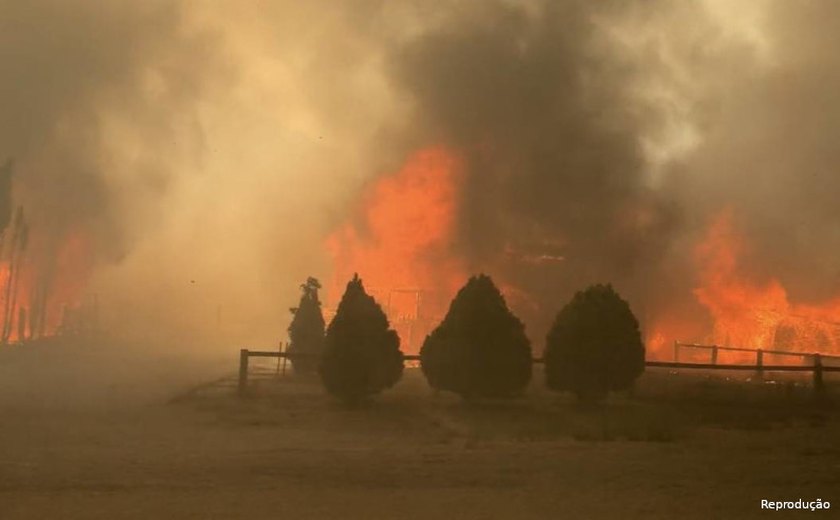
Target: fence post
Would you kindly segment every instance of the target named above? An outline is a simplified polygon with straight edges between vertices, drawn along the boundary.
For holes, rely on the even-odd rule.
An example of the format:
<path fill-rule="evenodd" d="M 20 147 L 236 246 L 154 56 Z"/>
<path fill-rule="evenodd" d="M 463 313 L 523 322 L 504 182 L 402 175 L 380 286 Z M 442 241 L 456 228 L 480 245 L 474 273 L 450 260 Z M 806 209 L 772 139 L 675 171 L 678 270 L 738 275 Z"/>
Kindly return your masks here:
<path fill-rule="evenodd" d="M 240 395 L 244 394 L 247 387 L 248 367 L 249 357 L 249 353 L 248 349 L 241 349 L 240 352 L 239 377 L 238 384 L 238 390 Z"/>
<path fill-rule="evenodd" d="M 280 363 L 281 359 L 283 356 L 283 342 L 281 341 L 277 343 L 277 353 L 280 354 L 277 358 L 277 368 L 275 371 L 275 375 L 279 376 L 280 374 Z"/>
<path fill-rule="evenodd" d="M 287 344 L 281 346 L 282 366 L 282 376 L 285 376 L 286 372 L 287 357 L 286 353 L 288 350 L 288 343 L 285 343 Z"/>
<path fill-rule="evenodd" d="M 679 354 L 680 346 L 679 342 L 675 339 L 673 347 L 674 351 L 674 360 L 675 362 L 679 362 Z"/>
<path fill-rule="evenodd" d="M 764 375 L 763 366 L 763 351 L 760 347 L 756 351 L 756 355 L 757 379 L 763 379 L 763 373 Z"/>
<path fill-rule="evenodd" d="M 813 357 L 814 357 L 813 373 L 813 384 L 815 395 L 818 397 L 822 397 L 824 393 L 823 369 L 821 356 L 819 353 L 815 353 Z"/>
<path fill-rule="evenodd" d="M 717 364 L 718 352 L 718 348 L 717 344 L 712 346 L 711 359 L 711 364 L 715 365 Z"/>

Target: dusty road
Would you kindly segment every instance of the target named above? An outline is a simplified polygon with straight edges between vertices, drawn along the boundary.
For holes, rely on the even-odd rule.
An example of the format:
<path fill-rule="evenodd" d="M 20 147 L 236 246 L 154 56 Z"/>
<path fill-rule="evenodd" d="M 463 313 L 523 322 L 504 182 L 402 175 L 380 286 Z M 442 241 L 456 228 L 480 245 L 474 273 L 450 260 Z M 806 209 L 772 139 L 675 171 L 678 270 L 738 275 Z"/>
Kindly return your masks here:
<path fill-rule="evenodd" d="M 450 396 L 432 396 L 417 372 L 411 370 L 400 384 L 365 409 L 345 410 L 324 397 L 316 382 L 292 378 L 261 384 L 250 399 L 238 400 L 222 387 L 170 402 L 201 377 L 216 377 L 223 366 L 209 363 L 200 370 L 179 367 L 180 378 L 147 364 L 142 377 L 136 375 L 137 359 L 108 377 L 85 375 L 80 363 L 66 363 L 38 371 L 27 360 L 10 360 L 2 368 L 4 397 L 0 402 L 0 519 L 80 519 L 445 518 L 747 518 L 760 516 L 759 499 L 832 499 L 840 510 L 840 423 L 836 412 L 750 404 L 752 412 L 706 402 L 687 414 L 686 407 L 643 400 L 619 400 L 596 412 L 578 410 L 571 402 L 534 388 L 528 400 L 467 406 Z"/>

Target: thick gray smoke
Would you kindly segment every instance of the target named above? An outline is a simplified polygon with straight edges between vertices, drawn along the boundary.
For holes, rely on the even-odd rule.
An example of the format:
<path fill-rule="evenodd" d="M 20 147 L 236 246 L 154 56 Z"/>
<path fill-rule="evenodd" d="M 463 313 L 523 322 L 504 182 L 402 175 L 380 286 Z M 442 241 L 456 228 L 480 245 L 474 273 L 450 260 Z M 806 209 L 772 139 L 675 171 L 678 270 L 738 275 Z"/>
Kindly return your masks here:
<path fill-rule="evenodd" d="M 607 28 L 620 13 L 617 6 L 590 2 L 476 2 L 471 9 L 458 9 L 446 23 L 420 36 L 395 53 L 391 62 L 397 83 L 411 94 L 429 134 L 468 154 L 470 174 L 460 222 L 461 246 L 474 266 L 496 272 L 527 293 L 533 301 L 531 321 L 538 320 L 537 331 L 544 330 L 545 322 L 574 290 L 593 282 L 610 281 L 638 293 L 665 253 L 678 224 L 679 210 L 666 194 L 651 187 L 641 139 L 652 110 L 635 96 L 635 88 L 647 64 L 630 61 L 620 48 L 609 45 Z"/>
<path fill-rule="evenodd" d="M 180 8 L 171 2 L 115 2 L 53 1 L 19 2 L 3 0 L 0 4 L 0 52 L 3 68 L 3 86 L 0 92 L 0 156 L 16 158 L 16 200 L 25 206 L 38 232 L 64 233 L 66 228 L 83 224 L 94 233 L 96 241 L 113 255 L 125 252 L 130 222 L 139 222 L 153 215 L 125 215 L 144 206 L 138 202 L 163 191 L 173 176 L 168 159 L 172 156 L 173 140 L 193 137 L 182 133 L 194 115 L 192 103 L 199 95 L 208 76 L 206 68 L 214 66 L 212 40 L 200 34 L 188 34 L 182 29 Z M 126 138 L 123 130 L 139 142 L 132 152 L 132 164 L 121 163 L 119 172 L 114 171 L 113 157 Z"/>
<path fill-rule="evenodd" d="M 729 207 L 736 225 L 751 242 L 742 263 L 749 275 L 760 282 L 777 275 L 797 299 L 827 298 L 840 289 L 837 196 L 840 192 L 836 170 L 840 104 L 833 98 L 838 86 L 836 3 L 769 2 L 740 8 L 712 2 L 678 6 L 671 3 L 525 2 L 474 2 L 393 54 L 391 64 L 397 84 L 410 94 L 428 134 L 467 153 L 471 175 L 461 222 L 462 247 L 477 266 L 498 270 L 537 301 L 531 321 L 541 333 L 549 316 L 576 289 L 596 281 L 612 281 L 648 314 L 666 306 L 684 307 L 700 316 L 690 292 L 696 282 L 691 249 L 713 216 Z"/>
<path fill-rule="evenodd" d="M 465 157 L 469 173 L 458 221 L 458 250 L 475 270 L 486 270 L 523 292 L 518 304 L 537 343 L 552 315 L 575 290 L 591 282 L 612 281 L 644 316 L 671 306 L 701 316 L 691 292 L 695 284 L 691 250 L 713 216 L 728 206 L 752 246 L 745 265 L 755 278 L 778 276 L 800 300 L 823 298 L 840 290 L 840 235 L 836 234 L 838 177 L 834 171 L 840 105 L 832 98 L 840 85 L 834 2 L 604 2 L 529 0 L 448 1 L 264 2 L 121 2 L 0 0 L 0 55 L 5 70 L 0 95 L 0 162 L 16 157 L 15 200 L 29 208 L 34 231 L 86 229 L 94 244 L 94 289 L 106 292 L 114 307 L 128 307 L 139 325 L 168 320 L 217 334 L 227 326 L 234 337 L 277 338 L 282 334 L 298 283 L 310 275 L 329 277 L 323 238 L 346 218 L 366 180 L 395 169 L 411 150 L 444 143 Z"/>
<path fill-rule="evenodd" d="M 18 303 L 23 314 L 29 305 L 32 335 L 46 323 L 58 324 L 65 306 L 81 303 L 81 288 L 88 284 L 92 269 L 118 262 L 131 251 L 139 237 L 161 224 L 156 211 L 161 198 L 177 174 L 175 159 L 201 141 L 195 118 L 195 102 L 202 94 L 212 73 L 217 83 L 219 61 L 213 56 L 214 42 L 207 34 L 184 27 L 179 6 L 170 2 L 119 2 L 51 1 L 19 2 L 2 0 L 0 4 L 0 60 L 3 70 L 0 104 L 0 159 L 14 158 L 12 205 L 22 208 L 29 227 L 27 251 L 16 245 L 18 230 L 7 230 L 2 260 L 12 263 L 15 281 L 4 282 L 4 305 L 16 323 Z"/>
<path fill-rule="evenodd" d="M 742 61 L 738 69 L 723 69 L 717 59 L 719 77 L 703 81 L 711 86 L 697 101 L 703 141 L 674 168 L 676 174 L 685 176 L 690 186 L 680 203 L 695 215 L 707 215 L 722 206 L 732 207 L 736 221 L 752 244 L 744 265 L 759 280 L 778 276 L 794 301 L 820 301 L 837 295 L 840 290 L 840 207 L 836 202 L 840 193 L 840 149 L 835 145 L 840 128 L 840 106 L 836 94 L 840 88 L 840 56 L 834 51 L 840 43 L 837 21 L 840 17 L 840 4 L 828 1 L 796 3 L 770 1 L 763 12 L 765 41 L 761 53 L 750 62 Z"/>
<path fill-rule="evenodd" d="M 59 253 L 69 237 L 79 238 L 82 261 L 63 267 L 71 285 L 86 285 L 88 294 L 98 293 L 104 319 L 125 333 L 155 336 L 166 331 L 183 338 L 197 331 L 218 341 L 275 342 L 281 338 L 300 280 L 328 269 L 321 241 L 361 182 L 381 168 L 376 165 L 397 153 L 377 139 L 375 154 L 372 145 L 380 121 L 393 112 L 374 70 L 376 63 L 360 67 L 357 63 L 377 54 L 377 42 L 367 43 L 352 9 L 324 17 L 329 6 L 285 1 L 243 6 L 238 2 L 200 3 L 163 0 L 105 3 L 89 0 L 19 2 L 0 0 L 0 56 L 4 69 L 0 98 L 0 165 L 14 157 L 13 203 L 24 207 L 33 232 L 27 258 L 44 260 L 50 271 L 61 270 Z"/>

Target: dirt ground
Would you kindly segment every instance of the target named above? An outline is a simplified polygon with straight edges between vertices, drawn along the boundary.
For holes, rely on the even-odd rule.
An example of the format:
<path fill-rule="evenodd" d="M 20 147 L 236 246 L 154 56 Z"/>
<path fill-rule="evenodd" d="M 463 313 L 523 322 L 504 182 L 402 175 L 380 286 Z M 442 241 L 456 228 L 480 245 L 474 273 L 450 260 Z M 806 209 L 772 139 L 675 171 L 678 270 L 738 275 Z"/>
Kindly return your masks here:
<path fill-rule="evenodd" d="M 539 375 L 524 399 L 466 404 L 451 395 L 433 395 L 417 369 L 409 369 L 401 383 L 363 408 L 347 409 L 326 398 L 316 380 L 298 377 L 255 381 L 247 398 L 236 398 L 229 378 L 212 385 L 197 386 L 235 372 L 236 353 L 207 360 L 118 355 L 113 352 L 67 357 L 1 352 L 0 357 L 0 513 L 1 519 L 270 519 L 285 518 L 381 519 L 712 518 L 751 518 L 770 514 L 759 509 L 760 499 L 822 499 L 837 503 L 821 516 L 833 517 L 840 505 L 840 413 L 832 406 L 814 404 L 806 385 L 734 381 L 666 372 L 647 372 L 633 396 L 616 396 L 598 410 L 580 409 L 571 398 L 543 391 Z"/>

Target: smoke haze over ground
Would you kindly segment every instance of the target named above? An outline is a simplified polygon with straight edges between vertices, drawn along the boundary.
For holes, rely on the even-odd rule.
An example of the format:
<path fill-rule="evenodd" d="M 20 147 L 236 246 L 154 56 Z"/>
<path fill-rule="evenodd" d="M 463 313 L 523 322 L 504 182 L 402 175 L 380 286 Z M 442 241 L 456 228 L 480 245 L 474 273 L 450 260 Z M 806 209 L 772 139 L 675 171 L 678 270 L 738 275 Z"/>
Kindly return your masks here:
<path fill-rule="evenodd" d="M 840 292 L 837 152 L 834 141 L 840 125 L 837 5 L 833 2 L 652 2 L 448 1 L 260 2 L 117 2 L 0 0 L 0 50 L 5 78 L 0 87 L 0 161 L 15 157 L 14 199 L 29 212 L 34 233 L 57 238 L 82 233 L 89 245 L 88 292 L 100 294 L 104 317 L 134 334 L 166 334 L 263 343 L 282 337 L 300 283 L 309 275 L 327 278 L 332 268 L 323 239 L 347 218 L 367 182 L 398 169 L 409 153 L 442 144 L 464 158 L 468 178 L 462 191 L 452 254 L 461 256 L 470 270 L 486 270 L 527 296 L 520 307 L 535 343 L 557 308 L 586 283 L 613 281 L 644 315 L 669 307 L 696 308 L 691 250 L 714 216 L 727 208 L 751 244 L 746 254 L 751 278 L 778 277 L 793 297 L 806 301 L 826 299 Z"/>

